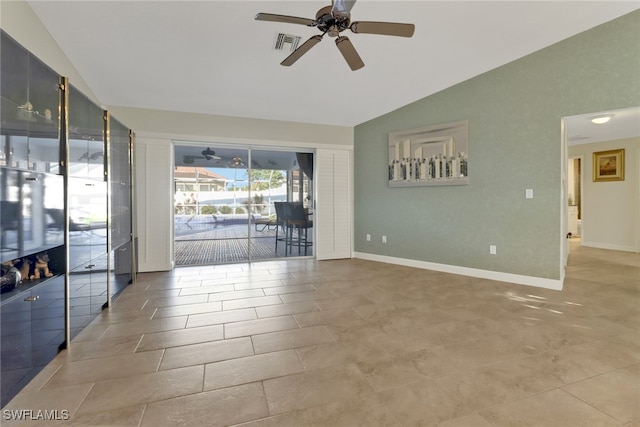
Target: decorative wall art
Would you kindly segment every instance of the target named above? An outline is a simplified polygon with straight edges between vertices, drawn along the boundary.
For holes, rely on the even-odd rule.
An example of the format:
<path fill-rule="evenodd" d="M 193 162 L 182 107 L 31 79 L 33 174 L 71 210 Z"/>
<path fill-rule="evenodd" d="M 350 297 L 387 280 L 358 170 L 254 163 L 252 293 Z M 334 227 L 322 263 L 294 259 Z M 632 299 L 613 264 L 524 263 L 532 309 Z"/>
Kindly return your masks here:
<path fill-rule="evenodd" d="M 624 181 L 624 149 L 619 149 L 615 150 L 603 151 L 593 153 L 593 182 L 606 181 Z"/>
<path fill-rule="evenodd" d="M 425 186 L 458 185 L 465 185 L 469 184 L 468 175 L 468 121 L 443 124 L 422 128 L 389 133 L 389 150 L 388 181 L 390 187 Z"/>

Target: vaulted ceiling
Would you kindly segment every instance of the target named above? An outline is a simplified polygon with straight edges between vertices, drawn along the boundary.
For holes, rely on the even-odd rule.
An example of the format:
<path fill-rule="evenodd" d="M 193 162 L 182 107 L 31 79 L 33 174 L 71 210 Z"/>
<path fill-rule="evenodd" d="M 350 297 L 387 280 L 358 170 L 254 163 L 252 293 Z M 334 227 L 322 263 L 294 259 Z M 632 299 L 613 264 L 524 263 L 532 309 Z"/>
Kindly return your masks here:
<path fill-rule="evenodd" d="M 316 12 L 331 1 L 52 1 L 29 1 L 30 5 L 98 98 L 107 106 L 121 106 L 336 125 L 354 126 L 637 9 L 638 1 L 398 1 L 358 0 L 351 12 L 351 21 L 387 21 L 415 23 L 415 34 L 410 38 L 343 32 L 352 42 L 365 64 L 364 68 L 352 72 L 329 36 L 325 38 L 291 67 L 279 65 L 290 52 L 273 49 L 279 33 L 301 37 L 300 44 L 319 32 L 317 28 L 285 23 L 255 21 L 254 16 L 260 12 L 315 18 Z"/>

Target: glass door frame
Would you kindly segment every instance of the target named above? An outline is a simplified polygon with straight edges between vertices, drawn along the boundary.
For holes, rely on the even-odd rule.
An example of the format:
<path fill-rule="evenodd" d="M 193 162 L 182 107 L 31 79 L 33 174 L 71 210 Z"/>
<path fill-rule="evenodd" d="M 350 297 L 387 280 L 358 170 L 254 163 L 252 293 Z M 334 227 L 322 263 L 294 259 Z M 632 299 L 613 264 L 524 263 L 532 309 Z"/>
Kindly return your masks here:
<path fill-rule="evenodd" d="M 178 154 L 177 147 L 181 147 L 190 149 L 214 152 L 221 152 L 230 150 L 243 153 L 237 157 L 246 156 L 246 168 L 241 168 L 246 172 L 247 178 L 246 200 L 247 226 L 247 253 L 243 260 L 230 262 L 251 262 L 281 259 L 276 252 L 272 258 L 257 257 L 254 252 L 256 235 L 252 228 L 256 226 L 253 209 L 257 206 L 253 197 L 261 192 L 253 189 L 255 182 L 252 178 L 252 171 L 257 170 L 265 170 L 272 169 L 271 167 L 262 168 L 255 165 L 261 160 L 254 155 L 260 152 L 291 154 L 294 160 L 297 153 L 308 153 L 315 157 L 315 149 L 296 147 L 282 147 L 267 145 L 238 145 L 221 142 L 209 143 L 198 141 L 173 140 L 174 151 L 174 173 L 179 166 L 193 167 L 218 168 L 213 162 L 211 165 L 188 161 L 187 157 L 203 157 L 201 156 L 183 156 Z M 313 211 L 314 205 L 314 186 L 313 177 L 307 177 L 295 162 L 296 169 L 289 167 L 280 169 L 273 168 L 273 170 L 281 170 L 285 175 L 287 201 L 299 201 Z M 178 264 L 175 259 L 176 251 L 174 247 L 174 265 L 179 266 L 216 264 L 222 264 L 228 261 L 208 261 L 204 264 L 197 263 L 191 264 Z M 310 257 L 314 257 L 315 237 L 315 228 L 312 228 L 311 233 L 312 244 Z M 174 176 L 174 196 L 179 193 L 177 180 Z M 174 197 L 173 217 L 178 214 L 178 206 Z M 291 179 L 297 169 L 299 176 L 295 184 Z M 272 207 L 268 206 L 268 215 L 275 212 Z M 201 207 L 199 199 L 196 205 L 199 214 Z M 235 191 L 238 182 L 236 177 L 233 182 Z M 293 194 L 294 186 L 298 188 L 295 195 Z M 185 195 L 192 190 L 184 189 Z M 175 227 L 176 221 L 175 216 L 173 222 Z M 178 240 L 175 234 L 174 241 Z M 236 202 L 233 212 L 235 214 Z"/>

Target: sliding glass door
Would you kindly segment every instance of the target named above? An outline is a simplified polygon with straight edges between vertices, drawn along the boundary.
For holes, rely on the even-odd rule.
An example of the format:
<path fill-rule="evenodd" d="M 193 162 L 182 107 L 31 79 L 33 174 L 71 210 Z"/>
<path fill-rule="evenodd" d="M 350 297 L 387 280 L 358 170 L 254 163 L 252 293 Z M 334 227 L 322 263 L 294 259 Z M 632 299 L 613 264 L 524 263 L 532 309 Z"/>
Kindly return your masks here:
<path fill-rule="evenodd" d="M 175 265 L 199 265 L 253 261 L 296 256 L 313 256 L 312 200 L 313 154 L 287 151 L 245 148 L 240 149 L 219 145 L 175 144 L 175 206 Z M 275 208 L 277 202 L 294 202 L 302 205 L 309 220 L 305 222 L 286 224 L 278 216 Z"/>

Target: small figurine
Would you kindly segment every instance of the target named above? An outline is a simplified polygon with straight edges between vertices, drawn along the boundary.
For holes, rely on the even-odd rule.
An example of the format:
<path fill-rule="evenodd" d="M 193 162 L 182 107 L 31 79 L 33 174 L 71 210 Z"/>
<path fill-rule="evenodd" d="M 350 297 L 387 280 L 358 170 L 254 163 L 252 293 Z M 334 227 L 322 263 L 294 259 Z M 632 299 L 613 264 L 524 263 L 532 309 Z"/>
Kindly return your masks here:
<path fill-rule="evenodd" d="M 45 251 L 44 253 L 40 253 L 36 255 L 36 261 L 34 267 L 34 274 L 30 276 L 30 279 L 40 279 L 41 274 L 45 277 L 50 277 L 54 275 L 50 271 L 48 265 L 49 259 L 48 255 Z"/>
<path fill-rule="evenodd" d="M 28 111 L 32 111 L 33 110 L 33 106 L 31 102 L 27 101 L 25 103 L 17 107 L 20 109 L 23 109 Z"/>
<path fill-rule="evenodd" d="M 38 112 L 33 110 L 33 106 L 31 102 L 27 101 L 18 107 L 17 117 L 22 120 L 29 121 L 34 122 L 32 121 L 37 121 L 36 114 L 37 116 Z"/>
<path fill-rule="evenodd" d="M 25 279 L 26 280 L 28 280 L 30 276 L 29 275 L 30 267 L 32 263 L 32 261 L 27 258 L 22 258 L 20 261 L 20 271 L 21 277 Z"/>

